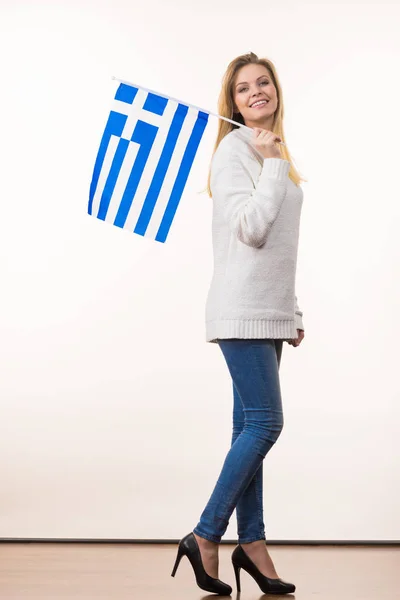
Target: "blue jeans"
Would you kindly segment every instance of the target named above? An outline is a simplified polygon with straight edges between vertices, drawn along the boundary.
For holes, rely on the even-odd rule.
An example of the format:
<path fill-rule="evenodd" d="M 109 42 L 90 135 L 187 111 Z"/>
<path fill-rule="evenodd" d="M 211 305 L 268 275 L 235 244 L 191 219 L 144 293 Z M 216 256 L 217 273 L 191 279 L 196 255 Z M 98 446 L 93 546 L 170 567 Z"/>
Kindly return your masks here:
<path fill-rule="evenodd" d="M 199 536 L 214 542 L 219 543 L 228 526 L 231 515 L 236 506 L 238 540 L 239 544 L 266 539 L 263 517 L 263 460 L 280 435 L 284 424 L 279 374 L 279 369 L 283 344 L 283 340 L 265 339 L 226 339 L 217 341 L 225 359 L 232 379 L 234 403 L 233 412 L 233 430 L 231 447 L 226 457 L 220 474 L 214 489 L 197 525 L 192 531 Z"/>

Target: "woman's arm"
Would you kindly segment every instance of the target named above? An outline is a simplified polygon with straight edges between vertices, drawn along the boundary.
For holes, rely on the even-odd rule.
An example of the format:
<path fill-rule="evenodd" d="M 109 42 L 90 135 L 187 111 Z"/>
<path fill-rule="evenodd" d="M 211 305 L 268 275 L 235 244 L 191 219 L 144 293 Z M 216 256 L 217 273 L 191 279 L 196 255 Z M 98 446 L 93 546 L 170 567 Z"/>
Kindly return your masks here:
<path fill-rule="evenodd" d="M 221 204 L 224 217 L 234 235 L 242 242 L 249 246 L 258 248 L 264 244 L 280 210 L 287 188 L 290 165 L 289 161 L 278 158 L 270 158 L 264 159 L 263 167 L 256 186 L 254 188 L 253 179 L 237 153 L 225 153 L 212 167 L 211 178 L 211 190 L 214 201 Z"/>

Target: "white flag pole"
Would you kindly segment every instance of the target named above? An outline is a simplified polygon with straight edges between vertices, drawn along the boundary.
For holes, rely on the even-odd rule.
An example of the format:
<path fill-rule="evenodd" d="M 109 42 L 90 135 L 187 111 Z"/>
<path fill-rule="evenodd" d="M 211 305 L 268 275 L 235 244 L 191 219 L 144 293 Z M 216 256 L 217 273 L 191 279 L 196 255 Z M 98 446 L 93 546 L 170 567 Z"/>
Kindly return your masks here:
<path fill-rule="evenodd" d="M 245 129 L 252 133 L 253 129 L 243 124 L 209 111 L 196 106 L 187 102 L 183 103 L 195 109 L 209 114 L 229 122 Z M 112 75 L 112 79 L 113 79 L 127 85 L 136 87 L 142 89 L 146 91 L 169 99 L 178 102 L 183 102 L 180 100 L 172 97 L 144 87 L 140 85 L 120 79 Z M 283 142 L 277 142 L 282 145 L 287 145 Z"/>

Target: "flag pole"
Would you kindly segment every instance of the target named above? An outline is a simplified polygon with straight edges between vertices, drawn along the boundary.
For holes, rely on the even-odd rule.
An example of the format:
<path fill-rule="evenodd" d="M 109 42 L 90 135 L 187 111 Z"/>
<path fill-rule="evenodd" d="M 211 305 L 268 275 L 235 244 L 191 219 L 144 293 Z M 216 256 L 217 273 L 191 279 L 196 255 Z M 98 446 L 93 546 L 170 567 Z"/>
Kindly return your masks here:
<path fill-rule="evenodd" d="M 185 102 L 186 105 L 191 107 L 195 109 L 209 114 L 243 128 L 247 130 L 252 132 L 253 129 L 243 124 L 217 114 L 189 103 Z M 172 97 L 144 87 L 140 85 L 112 76 L 112 79 L 124 84 L 140 88 L 150 93 L 178 102 L 183 102 L 180 100 Z M 287 145 L 283 142 L 277 142 L 283 146 Z"/>

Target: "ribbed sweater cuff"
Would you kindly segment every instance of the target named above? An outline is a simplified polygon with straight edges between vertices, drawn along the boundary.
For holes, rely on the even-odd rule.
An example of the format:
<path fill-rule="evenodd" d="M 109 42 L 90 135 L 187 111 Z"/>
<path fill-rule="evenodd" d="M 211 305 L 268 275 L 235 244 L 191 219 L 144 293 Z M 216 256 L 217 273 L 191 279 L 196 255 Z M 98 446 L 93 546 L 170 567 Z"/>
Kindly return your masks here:
<path fill-rule="evenodd" d="M 303 323 L 302 318 L 298 313 L 295 313 L 295 323 L 296 329 L 300 329 L 304 331 L 304 327 Z"/>
<path fill-rule="evenodd" d="M 265 157 L 261 174 L 262 177 L 270 177 L 278 179 L 283 181 L 287 178 L 290 168 L 290 162 L 284 159 L 276 158 L 266 158 Z"/>

